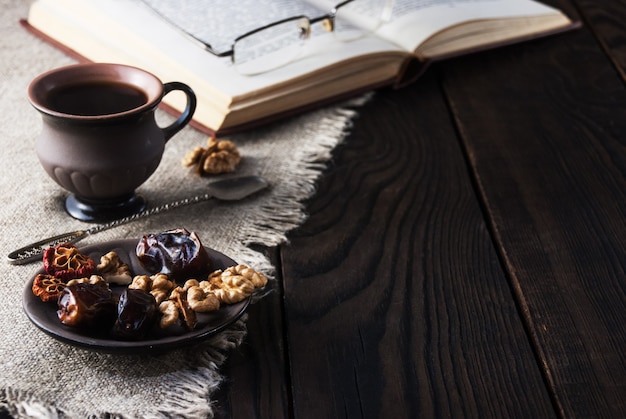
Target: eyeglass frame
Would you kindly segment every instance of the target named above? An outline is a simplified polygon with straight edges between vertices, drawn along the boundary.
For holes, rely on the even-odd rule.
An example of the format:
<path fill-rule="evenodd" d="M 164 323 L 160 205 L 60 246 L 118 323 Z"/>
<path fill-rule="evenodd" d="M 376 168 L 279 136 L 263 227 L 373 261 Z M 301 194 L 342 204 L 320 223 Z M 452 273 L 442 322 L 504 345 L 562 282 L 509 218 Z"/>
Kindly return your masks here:
<path fill-rule="evenodd" d="M 333 32 L 335 28 L 335 20 L 338 9 L 356 0 L 344 0 L 333 7 L 330 12 L 315 18 L 311 18 L 305 15 L 294 16 L 279 20 L 247 32 L 235 38 L 229 50 L 220 52 L 215 49 L 208 43 L 199 38 L 175 24 L 168 18 L 144 1 L 145 4 L 162 18 L 171 23 L 182 32 L 198 43 L 202 45 L 205 50 L 217 57 L 230 57 L 231 64 L 236 65 L 235 60 L 235 45 L 242 39 L 275 26 L 291 21 L 295 21 L 299 19 L 305 19 L 309 22 L 309 26 L 306 31 L 304 39 L 309 39 L 311 31 L 311 26 L 319 22 L 327 21 L 329 25 L 324 28 L 329 32 Z"/>

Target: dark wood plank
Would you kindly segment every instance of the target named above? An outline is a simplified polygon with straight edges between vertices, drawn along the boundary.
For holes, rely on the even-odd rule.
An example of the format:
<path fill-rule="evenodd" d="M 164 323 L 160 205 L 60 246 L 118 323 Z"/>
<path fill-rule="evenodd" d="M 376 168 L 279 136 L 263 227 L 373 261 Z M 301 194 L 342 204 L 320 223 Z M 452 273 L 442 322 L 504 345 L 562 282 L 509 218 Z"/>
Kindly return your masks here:
<path fill-rule="evenodd" d="M 291 408 L 290 406 L 288 362 L 284 345 L 284 325 L 282 311 L 282 287 L 280 278 L 270 285 L 272 291 L 261 300 L 249 307 L 247 325 L 248 333 L 242 345 L 232 352 L 223 367 L 225 380 L 214 396 L 216 418 L 232 419 L 269 418 L 277 419 L 290 417 Z M 276 255 L 277 249 L 268 249 L 268 254 L 277 264 L 280 262 Z"/>
<path fill-rule="evenodd" d="M 596 42 L 589 27 L 577 31 L 504 49 L 497 52 L 466 57 L 445 63 L 445 88 L 453 108 L 504 261 L 554 394 L 560 414 L 566 417 L 626 417 L 626 354 L 626 253 L 626 89 L 613 64 Z"/>
<path fill-rule="evenodd" d="M 458 141 L 441 94 L 435 65 L 424 78 L 405 90 L 380 92 L 372 103 L 363 109 L 351 136 L 337 154 L 314 199 L 309 203 L 310 219 L 290 236 L 291 243 L 282 249 L 285 310 L 295 418 L 382 417 L 399 418 L 445 416 L 494 417 L 551 417 L 554 413 L 551 402 L 473 192 Z"/>
<path fill-rule="evenodd" d="M 623 1 L 595 0 L 574 0 L 579 6 L 586 25 L 596 38 L 606 54 L 611 60 L 624 81 L 626 81 L 626 30 L 624 29 L 626 25 L 626 8 Z"/>

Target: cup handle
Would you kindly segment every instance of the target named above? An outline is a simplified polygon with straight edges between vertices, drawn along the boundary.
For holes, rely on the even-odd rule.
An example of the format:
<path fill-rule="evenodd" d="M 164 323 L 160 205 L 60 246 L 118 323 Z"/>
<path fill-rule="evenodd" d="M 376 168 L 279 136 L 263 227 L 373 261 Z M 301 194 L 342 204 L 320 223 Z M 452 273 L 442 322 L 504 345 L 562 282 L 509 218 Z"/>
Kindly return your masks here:
<path fill-rule="evenodd" d="M 178 118 L 178 119 L 168 126 L 161 128 L 163 133 L 165 142 L 166 142 L 186 125 L 190 122 L 196 109 L 197 101 L 195 94 L 189 86 L 180 82 L 168 82 L 163 85 L 163 92 L 161 99 L 171 91 L 178 90 L 182 91 L 187 96 L 187 104 L 182 114 Z"/>

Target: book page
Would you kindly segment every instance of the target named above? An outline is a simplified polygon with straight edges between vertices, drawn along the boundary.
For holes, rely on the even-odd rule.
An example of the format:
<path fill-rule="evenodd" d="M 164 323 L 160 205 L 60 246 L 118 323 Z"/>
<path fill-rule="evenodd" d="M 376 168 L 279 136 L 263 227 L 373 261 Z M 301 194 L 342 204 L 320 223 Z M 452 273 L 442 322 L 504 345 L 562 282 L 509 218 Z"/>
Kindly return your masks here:
<path fill-rule="evenodd" d="M 390 24 L 382 26 L 376 33 L 386 39 L 393 39 L 404 48 L 411 50 L 416 50 L 420 44 L 437 33 L 447 28 L 466 22 L 493 19 L 505 19 L 523 16 L 537 16 L 561 13 L 550 7 L 531 0 L 396 0 Z"/>
<path fill-rule="evenodd" d="M 395 43 L 404 49 L 412 52 L 416 51 L 420 44 L 445 29 L 466 22 L 493 19 L 505 19 L 524 16 L 535 16 L 559 14 L 558 10 L 532 0 L 392 0 L 393 5 L 389 16 L 384 16 L 383 21 L 374 33 L 387 41 Z M 321 8 L 328 7 L 333 4 L 333 0 L 306 0 Z M 367 0 L 363 5 L 373 0 Z"/>

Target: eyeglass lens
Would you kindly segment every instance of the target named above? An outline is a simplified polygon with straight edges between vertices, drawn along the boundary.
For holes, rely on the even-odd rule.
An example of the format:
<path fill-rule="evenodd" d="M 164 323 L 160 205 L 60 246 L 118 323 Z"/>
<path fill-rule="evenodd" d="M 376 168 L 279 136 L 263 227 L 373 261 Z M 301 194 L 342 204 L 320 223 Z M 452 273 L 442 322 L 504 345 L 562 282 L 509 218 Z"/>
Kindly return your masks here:
<path fill-rule="evenodd" d="M 336 39 L 344 42 L 354 40 L 373 32 L 379 27 L 389 13 L 393 3 L 389 0 L 355 0 L 341 5 L 336 9 L 335 24 L 334 31 Z"/>
<path fill-rule="evenodd" d="M 240 38 L 233 45 L 233 62 L 238 71 L 242 74 L 248 75 L 257 74 L 275 69 L 295 60 L 302 51 L 301 47 L 308 37 L 311 29 L 309 19 L 303 17 L 299 17 L 280 22 Z M 390 10 L 392 0 L 356 0 L 343 3 L 336 9 L 333 31 L 337 40 L 344 42 L 354 40 L 376 30 Z"/>
<path fill-rule="evenodd" d="M 264 72 L 282 66 L 295 59 L 302 49 L 301 47 L 308 37 L 310 26 L 309 20 L 303 16 L 278 23 L 250 34 L 237 40 L 233 47 L 233 61 L 239 72 L 243 74 L 254 74 Z"/>

